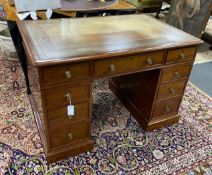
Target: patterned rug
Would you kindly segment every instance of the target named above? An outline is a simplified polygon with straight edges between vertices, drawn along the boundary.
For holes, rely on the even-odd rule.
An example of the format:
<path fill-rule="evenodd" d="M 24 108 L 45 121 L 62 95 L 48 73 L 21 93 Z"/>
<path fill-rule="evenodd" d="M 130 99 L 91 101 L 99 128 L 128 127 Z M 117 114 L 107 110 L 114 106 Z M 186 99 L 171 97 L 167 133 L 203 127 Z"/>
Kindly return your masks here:
<path fill-rule="evenodd" d="M 38 175 L 46 174 L 51 175 L 56 174 L 63 175 L 88 175 L 92 174 L 103 175 L 123 175 L 127 174 L 131 175 L 136 174 L 148 175 L 179 174 L 189 174 L 193 175 L 202 174 L 212 174 L 211 168 L 212 162 L 212 100 L 189 83 L 180 109 L 181 119 L 179 124 L 145 133 L 135 120 L 109 90 L 107 80 L 97 81 L 94 86 L 94 90 L 93 94 L 94 98 L 92 128 L 92 135 L 96 142 L 94 150 L 53 164 L 47 165 L 34 119 L 26 92 L 22 71 L 18 62 L 10 62 L 0 55 L 0 155 L 0 174 L 12 175 L 21 174 L 27 175 L 30 174 Z"/>

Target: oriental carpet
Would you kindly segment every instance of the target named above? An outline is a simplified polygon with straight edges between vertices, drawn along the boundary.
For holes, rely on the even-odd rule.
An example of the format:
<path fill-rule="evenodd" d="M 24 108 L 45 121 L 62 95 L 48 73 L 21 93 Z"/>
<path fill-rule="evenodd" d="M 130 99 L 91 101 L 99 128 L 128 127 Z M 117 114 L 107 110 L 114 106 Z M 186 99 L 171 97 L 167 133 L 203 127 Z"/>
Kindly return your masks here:
<path fill-rule="evenodd" d="M 111 92 L 108 87 L 107 80 L 95 81 L 93 96 L 94 99 L 92 121 L 92 135 L 95 140 L 95 148 L 91 151 L 53 164 L 47 165 L 38 133 L 25 87 L 23 75 L 19 62 L 10 62 L 0 55 L 0 175 L 22 174 L 26 175 L 30 174 L 39 175 L 47 174 L 84 175 L 92 174 L 103 175 L 122 175 L 129 174 L 144 175 L 183 174 L 187 175 L 212 174 L 211 168 L 212 162 L 212 99 L 200 91 L 189 82 L 180 109 L 181 119 L 179 124 L 145 133 L 135 120 Z"/>

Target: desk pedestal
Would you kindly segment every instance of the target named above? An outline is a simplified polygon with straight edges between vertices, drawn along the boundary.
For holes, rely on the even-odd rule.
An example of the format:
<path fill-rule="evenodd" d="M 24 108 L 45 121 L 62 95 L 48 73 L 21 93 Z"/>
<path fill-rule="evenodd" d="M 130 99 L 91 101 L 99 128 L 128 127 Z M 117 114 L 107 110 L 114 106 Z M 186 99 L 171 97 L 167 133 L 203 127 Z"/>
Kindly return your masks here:
<path fill-rule="evenodd" d="M 160 82 L 162 71 L 162 69 L 157 69 L 155 70 L 147 71 L 139 73 L 113 78 L 110 81 L 110 88 L 113 92 L 125 106 L 136 119 L 141 126 L 142 126 L 144 130 L 149 131 L 171 124 L 177 123 L 179 119 L 179 115 L 177 113 L 181 98 L 180 95 L 176 93 L 176 97 L 170 92 L 171 96 L 166 95 L 169 97 L 161 100 L 159 100 L 160 104 L 163 104 L 159 107 L 160 112 L 157 112 L 157 115 L 155 114 L 158 107 L 158 97 L 160 96 Z M 168 85 L 165 85 L 166 89 Z M 183 88 L 185 87 L 180 87 Z"/>

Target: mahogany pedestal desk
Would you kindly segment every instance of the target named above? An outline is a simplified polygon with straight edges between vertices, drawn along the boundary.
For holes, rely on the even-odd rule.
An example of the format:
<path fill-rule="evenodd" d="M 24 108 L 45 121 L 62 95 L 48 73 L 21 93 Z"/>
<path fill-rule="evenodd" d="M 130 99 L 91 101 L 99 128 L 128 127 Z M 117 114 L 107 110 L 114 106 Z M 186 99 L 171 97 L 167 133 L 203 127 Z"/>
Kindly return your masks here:
<path fill-rule="evenodd" d="M 188 79 L 196 53 L 197 46 L 202 41 L 194 37 L 146 15 L 125 15 L 119 16 L 66 19 L 31 21 L 21 21 L 17 23 L 19 27 L 28 60 L 28 67 L 30 83 L 32 93 L 30 99 L 47 160 L 51 163 L 86 151 L 92 150 L 94 142 L 91 137 L 92 88 L 93 81 L 100 78 L 110 77 L 110 88 L 131 113 L 137 120 L 144 130 L 148 131 L 168 125 L 177 123 L 179 119 L 178 110 Z M 67 110 L 70 100 L 74 108 L 74 115 L 67 115 Z"/>

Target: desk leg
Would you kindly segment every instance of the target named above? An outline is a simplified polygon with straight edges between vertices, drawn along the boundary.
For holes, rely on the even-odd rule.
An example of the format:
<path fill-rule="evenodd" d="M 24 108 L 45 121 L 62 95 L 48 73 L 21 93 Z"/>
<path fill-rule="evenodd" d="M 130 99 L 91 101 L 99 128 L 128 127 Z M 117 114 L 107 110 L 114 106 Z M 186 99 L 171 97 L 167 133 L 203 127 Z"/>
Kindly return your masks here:
<path fill-rule="evenodd" d="M 23 71 L 25 78 L 27 90 L 27 94 L 30 94 L 30 91 L 29 82 L 27 68 L 26 57 L 24 49 L 22 43 L 22 39 L 18 29 L 17 24 L 15 21 L 8 21 L 10 20 L 7 21 L 9 30 L 15 47 L 17 54 L 18 57 L 23 70 Z"/>

